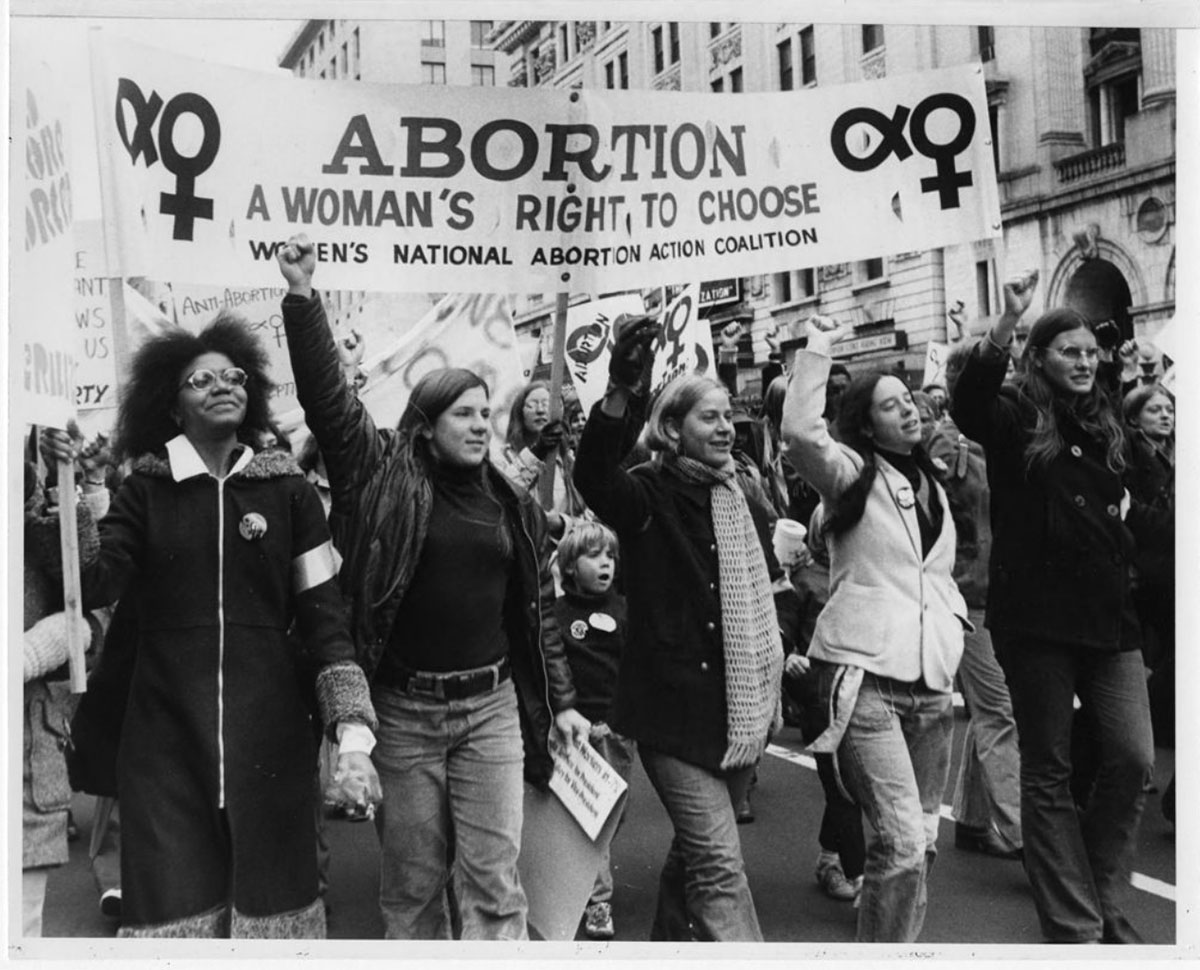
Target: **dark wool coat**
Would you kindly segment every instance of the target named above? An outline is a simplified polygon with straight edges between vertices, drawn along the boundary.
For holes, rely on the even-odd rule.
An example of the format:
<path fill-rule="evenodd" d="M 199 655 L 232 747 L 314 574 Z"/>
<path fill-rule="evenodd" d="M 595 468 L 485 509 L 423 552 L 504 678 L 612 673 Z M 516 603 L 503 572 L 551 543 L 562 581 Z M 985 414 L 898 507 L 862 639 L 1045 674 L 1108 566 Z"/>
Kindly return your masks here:
<path fill-rule="evenodd" d="M 137 460 L 100 525 L 100 556 L 81 570 L 85 607 L 110 603 L 120 597 L 136 611 L 136 656 L 117 764 L 122 810 L 123 925 L 133 928 L 180 924 L 226 904 L 232 886 L 234 911 L 246 917 L 270 917 L 310 907 L 316 899 L 314 807 L 315 742 L 305 701 L 298 656 L 287 634 L 293 621 L 335 682 L 354 672 L 342 601 L 334 579 L 328 531 L 319 498 L 289 456 L 258 454 L 220 481 L 202 470 L 197 474 L 173 457 L 145 456 Z M 325 688 L 327 720 L 374 721 L 364 681 L 358 673 L 359 692 Z"/>
<path fill-rule="evenodd" d="M 1136 627 L 1127 623 L 1131 576 L 1137 544 L 1162 542 L 1169 533 L 1168 519 L 1135 502 L 1123 522 L 1119 511 L 1126 483 L 1107 467 L 1105 446 L 1091 436 L 1062 408 L 1058 422 L 1066 445 L 1048 466 L 1026 470 L 1025 451 L 1036 423 L 1036 406 L 1013 385 L 1004 385 L 1007 356 L 987 357 L 979 344 L 974 348 L 954 389 L 950 413 L 961 432 L 985 448 L 990 492 L 993 541 L 990 563 L 987 626 L 1004 635 L 1112 651 L 1138 647 Z"/>
<path fill-rule="evenodd" d="M 631 410 L 623 419 L 606 416 L 596 404 L 579 442 L 574 481 L 591 509 L 619 535 L 628 617 L 628 640 L 620 666 L 611 726 L 615 731 L 663 753 L 716 773 L 727 748 L 727 710 L 717 551 L 711 516 L 711 488 L 682 481 L 649 462 L 626 471 L 620 467 L 638 419 Z M 766 510 L 754 502 L 748 502 L 773 577 L 780 571 L 771 549 Z"/>
<path fill-rule="evenodd" d="M 319 294 L 307 300 L 290 294 L 282 301 L 283 316 L 298 394 L 307 423 L 322 451 L 333 497 L 329 524 L 344 561 L 339 580 L 351 607 L 351 629 L 358 661 L 370 678 L 391 638 L 394 621 L 419 557 L 431 509 L 428 503 L 406 512 L 415 524 L 411 556 L 404 556 L 392 545 L 400 493 L 402 440 L 395 429 L 378 429 L 369 413 L 345 383 Z M 554 714 L 575 706 L 575 698 L 554 612 L 554 586 L 546 552 L 546 518 L 529 493 L 517 492 L 508 480 L 488 462 L 486 468 L 493 491 L 504 505 L 515 540 L 517 596 L 510 596 L 505 619 L 513 678 L 518 698 L 525 752 L 525 775 L 533 783 L 548 783 L 552 766 L 547 745 Z"/>

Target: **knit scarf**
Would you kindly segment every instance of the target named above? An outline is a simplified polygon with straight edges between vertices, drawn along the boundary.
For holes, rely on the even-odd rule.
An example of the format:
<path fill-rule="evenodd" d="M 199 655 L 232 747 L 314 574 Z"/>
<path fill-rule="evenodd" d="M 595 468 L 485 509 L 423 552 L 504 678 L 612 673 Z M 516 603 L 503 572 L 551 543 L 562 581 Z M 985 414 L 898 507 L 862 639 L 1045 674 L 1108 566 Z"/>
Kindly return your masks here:
<path fill-rule="evenodd" d="M 727 748 L 719 767 L 726 770 L 750 766 L 760 759 L 779 710 L 783 653 L 770 580 L 760 541 L 745 498 L 737 482 L 734 462 L 720 469 L 689 458 L 668 453 L 663 456 L 663 467 L 683 481 L 710 487 L 712 523 L 717 546 L 727 705 Z"/>

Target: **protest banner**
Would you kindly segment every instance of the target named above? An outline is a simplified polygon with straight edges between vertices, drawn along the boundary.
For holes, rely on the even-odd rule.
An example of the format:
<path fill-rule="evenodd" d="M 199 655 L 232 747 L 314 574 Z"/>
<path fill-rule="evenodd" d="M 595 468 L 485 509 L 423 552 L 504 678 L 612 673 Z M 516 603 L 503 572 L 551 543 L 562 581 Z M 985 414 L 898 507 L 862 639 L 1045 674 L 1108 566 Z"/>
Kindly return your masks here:
<path fill-rule="evenodd" d="M 612 328 L 617 318 L 623 314 L 640 315 L 645 311 L 642 297 L 635 293 L 615 296 L 570 306 L 568 310 L 565 344 L 566 370 L 575 388 L 585 412 L 589 412 L 594 405 L 603 395 L 608 381 L 608 363 L 613 339 Z"/>
<path fill-rule="evenodd" d="M 928 341 L 922 384 L 922 388 L 934 383 L 945 386 L 946 382 L 946 361 L 949 355 L 949 346 L 944 343 Z"/>
<path fill-rule="evenodd" d="M 651 397 L 673 379 L 683 374 L 694 372 L 716 377 L 714 352 L 710 324 L 699 316 L 697 298 L 699 287 L 695 284 L 687 284 L 670 304 L 663 316 L 661 334 L 654 347 L 655 355 L 651 376 Z"/>
<path fill-rule="evenodd" d="M 547 940 L 573 940 L 593 887 L 604 849 L 610 844 L 620 820 L 620 811 L 612 811 L 595 840 L 588 837 L 557 796 L 526 783 L 524 787 L 522 838 L 518 866 L 521 883 L 526 895 L 531 936 Z"/>
<path fill-rule="evenodd" d="M 550 790 L 556 794 L 590 839 L 596 839 L 612 811 L 628 787 L 627 783 L 587 741 L 575 741 L 569 745 L 564 744 L 551 733 L 549 748 L 553 763 L 553 771 L 549 784 Z"/>
<path fill-rule="evenodd" d="M 75 290 L 74 311 L 77 333 L 76 366 L 74 379 L 76 407 L 79 411 L 116 408 L 117 404 L 117 352 L 114 329 L 113 289 L 117 282 L 108 274 L 105 262 L 101 225 L 95 220 L 81 220 L 74 224 L 74 282 Z"/>
<path fill-rule="evenodd" d="M 998 235 L 1000 222 L 982 67 L 967 65 L 800 91 L 744 93 L 732 98 L 704 93 L 384 85 L 279 77 L 210 64 L 110 37 L 97 30 L 91 41 L 93 87 L 106 231 L 122 273 L 183 282 L 257 286 L 277 244 L 301 230 L 314 240 L 326 285 L 333 289 L 459 291 L 465 275 L 476 292 L 614 292 L 683 279 L 724 279 L 938 247 Z"/>
<path fill-rule="evenodd" d="M 10 172 L 10 199 L 13 218 L 9 219 L 10 287 L 9 311 L 13 421 L 64 428 L 75 415 L 75 377 L 77 345 L 74 297 L 75 254 L 71 182 L 67 138 L 69 108 L 54 86 L 52 73 L 45 63 L 29 55 L 24 45 L 14 45 L 9 101 L 13 135 L 22 147 Z"/>
<path fill-rule="evenodd" d="M 1180 348 L 1182 343 L 1180 329 L 1176 317 L 1171 317 L 1154 335 L 1149 338 L 1149 342 L 1155 346 L 1164 354 L 1173 361 L 1178 361 Z"/>
<path fill-rule="evenodd" d="M 362 365 L 367 377 L 358 395 L 379 427 L 394 427 L 402 414 L 413 386 L 430 370 L 443 367 L 464 367 L 479 375 L 489 385 L 493 451 L 498 453 L 503 445 L 509 408 L 524 384 L 521 359 L 513 324 L 511 300 L 507 297 L 482 294 L 452 294 L 444 297 L 407 331 L 386 348 L 367 355 Z M 297 447 L 296 435 L 303 422 L 303 413 L 298 408 L 275 415 L 280 426 Z"/>

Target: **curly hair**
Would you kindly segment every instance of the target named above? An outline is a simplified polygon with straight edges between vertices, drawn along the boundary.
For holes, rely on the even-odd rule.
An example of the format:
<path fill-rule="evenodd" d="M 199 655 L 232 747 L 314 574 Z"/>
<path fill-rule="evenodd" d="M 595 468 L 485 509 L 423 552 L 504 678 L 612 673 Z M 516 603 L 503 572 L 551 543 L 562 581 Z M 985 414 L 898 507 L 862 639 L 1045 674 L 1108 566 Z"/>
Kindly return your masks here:
<path fill-rule="evenodd" d="M 1126 469 L 1124 430 L 1108 394 L 1096 379 L 1086 394 L 1066 394 L 1049 382 L 1035 362 L 1041 360 L 1050 344 L 1059 334 L 1079 329 L 1093 330 L 1088 318 L 1074 308 L 1062 307 L 1045 312 L 1030 328 L 1026 346 L 1018 362 L 1017 388 L 1035 407 L 1038 418 L 1025 454 L 1027 471 L 1048 466 L 1066 446 L 1060 427 L 1061 412 L 1070 412 L 1085 431 L 1106 446 L 1106 466 L 1119 475 Z"/>
<path fill-rule="evenodd" d="M 131 362 L 129 381 L 122 392 L 116 426 L 114 456 L 116 462 L 159 451 L 181 431 L 172 416 L 185 370 L 197 358 L 207 353 L 221 353 L 248 374 L 246 415 L 238 431 L 238 440 L 254 447 L 257 436 L 270 428 L 269 396 L 274 386 L 268 375 L 269 359 L 267 352 L 244 319 L 232 313 L 223 311 L 196 335 L 180 328 L 146 340 L 136 352 Z"/>
<path fill-rule="evenodd" d="M 862 457 L 864 464 L 858 477 L 839 495 L 825 514 L 822 529 L 823 536 L 836 536 L 848 530 L 859 522 L 865 510 L 867 498 L 877 474 L 876 449 L 874 441 L 867 431 L 871 424 L 871 412 L 876 384 L 885 377 L 898 377 L 891 370 L 874 370 L 854 377 L 839 398 L 836 426 L 838 440 L 855 451 Z M 912 455 L 918 467 L 933 481 L 937 480 L 937 474 L 923 446 L 919 444 L 913 448 Z"/>

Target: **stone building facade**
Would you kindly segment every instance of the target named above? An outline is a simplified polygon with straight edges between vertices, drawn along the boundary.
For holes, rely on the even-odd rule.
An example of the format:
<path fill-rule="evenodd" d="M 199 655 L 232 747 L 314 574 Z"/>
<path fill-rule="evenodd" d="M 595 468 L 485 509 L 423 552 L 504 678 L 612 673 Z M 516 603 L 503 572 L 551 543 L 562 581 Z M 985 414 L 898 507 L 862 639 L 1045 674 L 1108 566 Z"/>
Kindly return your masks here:
<path fill-rule="evenodd" d="M 1076 306 L 1096 321 L 1113 319 L 1126 336 L 1149 337 L 1175 312 L 1175 31 L 1164 28 L 1093 28 L 1066 26 L 907 25 L 701 22 L 509 21 L 498 24 L 490 40 L 510 61 L 509 86 L 739 92 L 796 90 L 798 112 L 806 89 L 979 61 L 985 74 L 1004 239 L 746 278 L 719 288 L 727 299 L 706 309 L 715 333 L 735 321 L 742 327 L 737 353 L 742 388 L 750 397 L 760 390 L 759 375 L 771 352 L 797 347 L 803 320 L 815 312 L 853 319 L 856 334 L 835 351 L 853 370 L 870 366 L 902 367 L 919 383 L 929 345 L 980 332 L 1000 310 L 1000 284 L 1007 273 L 1035 267 L 1042 277 L 1032 313 L 1063 303 Z M 553 299 L 536 293 L 518 299 L 518 327 L 528 332 L 547 331 Z"/>

